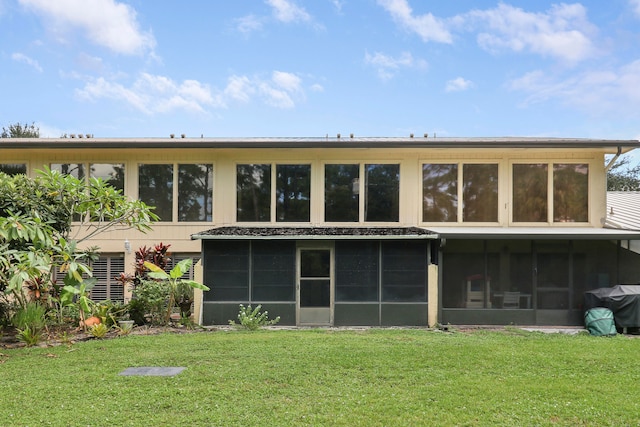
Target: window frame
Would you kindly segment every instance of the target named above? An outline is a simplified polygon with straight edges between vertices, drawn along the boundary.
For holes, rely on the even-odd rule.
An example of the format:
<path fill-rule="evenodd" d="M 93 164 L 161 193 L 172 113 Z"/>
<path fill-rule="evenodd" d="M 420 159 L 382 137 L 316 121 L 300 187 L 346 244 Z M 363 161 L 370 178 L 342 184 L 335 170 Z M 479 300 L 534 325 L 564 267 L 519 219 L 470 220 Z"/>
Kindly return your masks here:
<path fill-rule="evenodd" d="M 399 160 L 389 160 L 381 161 L 368 159 L 370 160 L 365 160 L 351 161 L 347 160 L 325 161 L 321 163 L 320 183 L 319 188 L 323 191 L 319 200 L 321 204 L 320 214 L 322 223 L 327 224 L 338 225 L 343 224 L 348 226 L 370 224 L 382 225 L 385 224 L 397 224 L 402 221 L 403 207 L 402 198 L 404 190 L 402 185 L 403 177 L 403 162 Z M 358 217 L 357 221 L 326 221 L 326 165 L 358 165 Z M 367 221 L 365 217 L 367 179 L 366 171 L 367 167 L 373 165 L 393 165 L 398 167 L 398 205 L 397 220 L 375 221 Z"/>
<path fill-rule="evenodd" d="M 503 184 L 501 181 L 503 174 L 503 162 L 495 159 L 478 159 L 458 160 L 436 159 L 429 161 L 429 159 L 421 159 L 419 163 L 419 191 L 418 216 L 420 224 L 427 224 L 433 226 L 454 225 L 477 226 L 488 226 L 499 225 L 503 219 L 500 207 L 502 205 L 503 197 L 502 193 L 503 189 Z M 424 221 L 424 165 L 455 165 L 457 168 L 457 193 L 456 220 L 443 222 L 429 221 Z M 464 221 L 464 165 L 495 165 L 497 169 L 497 190 L 496 211 L 497 209 L 496 221 Z"/>
<path fill-rule="evenodd" d="M 175 223 L 191 225 L 189 224 L 212 224 L 215 220 L 215 194 L 216 168 L 215 162 L 197 162 L 193 161 L 177 162 L 170 162 L 158 161 L 144 162 L 138 161 L 136 164 L 135 176 L 136 181 L 135 188 L 136 198 L 140 200 L 140 165 L 171 165 L 172 169 L 172 204 L 172 218 L 169 220 L 160 218 L 159 223 Z M 180 221 L 179 208 L 179 184 L 180 178 L 179 173 L 181 165 L 204 165 L 211 166 L 211 191 L 210 195 L 211 205 L 211 219 L 206 219 L 202 221 Z M 126 181 L 126 173 L 125 178 Z"/>
<path fill-rule="evenodd" d="M 526 160 L 509 161 L 509 226 L 550 226 L 561 227 L 569 225 L 587 225 L 591 223 L 592 196 L 591 196 L 593 167 L 592 162 L 586 159 L 528 159 Z M 546 221 L 532 222 L 516 222 L 513 217 L 515 200 L 513 196 L 514 178 L 514 165 L 547 165 L 547 216 Z M 554 181 L 555 165 L 587 165 L 587 170 L 586 177 L 587 183 L 586 198 L 586 221 L 554 221 L 554 208 L 555 188 Z"/>
<path fill-rule="evenodd" d="M 234 164 L 234 177 L 233 181 L 235 189 L 233 193 L 234 201 L 234 222 L 239 225 L 274 224 L 290 225 L 301 224 L 308 224 L 313 222 L 315 201 L 314 200 L 316 191 L 315 184 L 316 163 L 310 160 L 301 159 L 300 161 L 273 161 L 269 162 L 259 161 L 236 161 Z M 262 165 L 270 167 L 269 212 L 269 216 L 268 220 L 260 220 L 256 221 L 244 220 L 242 221 L 238 219 L 238 191 L 237 187 L 238 179 L 238 167 L 242 165 Z M 277 198 L 278 194 L 278 172 L 277 170 L 278 166 L 309 166 L 309 219 L 306 221 L 278 221 L 278 202 Z"/>

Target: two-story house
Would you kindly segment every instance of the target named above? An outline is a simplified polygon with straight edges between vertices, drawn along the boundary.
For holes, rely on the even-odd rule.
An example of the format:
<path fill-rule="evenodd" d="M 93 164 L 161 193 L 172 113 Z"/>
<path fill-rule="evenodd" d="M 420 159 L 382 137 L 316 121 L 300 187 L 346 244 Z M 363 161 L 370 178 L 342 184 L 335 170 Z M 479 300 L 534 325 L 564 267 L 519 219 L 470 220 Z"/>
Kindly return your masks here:
<path fill-rule="evenodd" d="M 115 231 L 90 242 L 104 253 L 96 269 L 103 298 L 119 299 L 126 294 L 113 279 L 121 271 L 132 271 L 135 248 L 160 242 L 171 244 L 175 260 L 187 257 L 202 258 L 202 281 L 211 288 L 196 305 L 203 324 L 225 324 L 236 317 L 239 304 L 262 304 L 272 317 L 281 316 L 281 325 L 432 325 L 437 322 L 456 324 L 582 324 L 582 293 L 590 289 L 622 283 L 640 283 L 640 256 L 629 242 L 640 239 L 640 232 L 607 227 L 605 154 L 619 155 L 640 146 L 639 141 L 547 138 L 437 138 L 427 136 L 392 138 L 325 137 L 321 138 L 226 138 L 0 139 L 0 170 L 33 174 L 44 166 L 80 176 L 105 176 L 124 193 L 152 205 L 161 219 L 150 234 Z"/>

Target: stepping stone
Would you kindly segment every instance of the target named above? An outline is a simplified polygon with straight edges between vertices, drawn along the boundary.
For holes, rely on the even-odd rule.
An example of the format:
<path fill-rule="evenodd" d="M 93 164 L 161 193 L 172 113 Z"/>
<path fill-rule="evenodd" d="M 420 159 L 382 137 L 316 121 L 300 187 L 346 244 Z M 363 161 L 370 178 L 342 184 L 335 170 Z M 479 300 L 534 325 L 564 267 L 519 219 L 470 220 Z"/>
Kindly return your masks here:
<path fill-rule="evenodd" d="M 186 367 L 132 367 L 124 370 L 118 375 L 125 376 L 174 376 L 182 372 Z"/>

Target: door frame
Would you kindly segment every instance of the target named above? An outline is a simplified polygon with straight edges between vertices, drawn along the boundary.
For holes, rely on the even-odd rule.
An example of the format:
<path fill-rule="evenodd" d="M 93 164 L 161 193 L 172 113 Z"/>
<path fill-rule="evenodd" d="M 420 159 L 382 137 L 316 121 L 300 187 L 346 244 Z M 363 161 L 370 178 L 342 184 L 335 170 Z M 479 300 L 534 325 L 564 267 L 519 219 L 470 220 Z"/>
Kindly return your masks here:
<path fill-rule="evenodd" d="M 303 241 L 297 243 L 296 248 L 296 326 L 333 326 L 334 322 L 335 292 L 335 246 L 333 241 Z M 301 250 L 329 250 L 330 258 L 330 268 L 329 272 L 330 288 L 329 315 L 329 322 L 320 324 L 316 323 L 301 323 L 300 308 L 300 290 L 301 268 Z"/>

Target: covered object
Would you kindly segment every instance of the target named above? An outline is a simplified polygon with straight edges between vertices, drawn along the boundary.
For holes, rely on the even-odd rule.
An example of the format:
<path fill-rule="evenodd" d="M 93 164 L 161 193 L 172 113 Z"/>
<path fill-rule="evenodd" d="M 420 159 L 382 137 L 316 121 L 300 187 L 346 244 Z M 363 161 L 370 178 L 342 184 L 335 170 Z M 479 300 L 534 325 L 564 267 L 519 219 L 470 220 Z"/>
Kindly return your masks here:
<path fill-rule="evenodd" d="M 614 315 L 617 327 L 631 327 L 635 328 L 640 327 L 640 285 L 626 285 L 625 284 L 604 288 L 600 288 L 585 292 L 584 299 L 585 311 L 595 307 L 605 307 L 611 310 Z"/>

